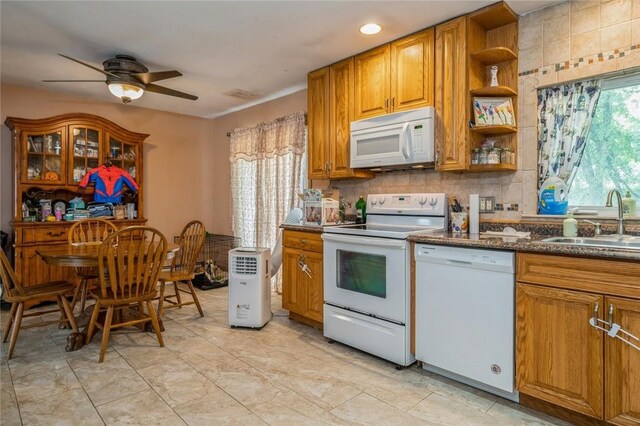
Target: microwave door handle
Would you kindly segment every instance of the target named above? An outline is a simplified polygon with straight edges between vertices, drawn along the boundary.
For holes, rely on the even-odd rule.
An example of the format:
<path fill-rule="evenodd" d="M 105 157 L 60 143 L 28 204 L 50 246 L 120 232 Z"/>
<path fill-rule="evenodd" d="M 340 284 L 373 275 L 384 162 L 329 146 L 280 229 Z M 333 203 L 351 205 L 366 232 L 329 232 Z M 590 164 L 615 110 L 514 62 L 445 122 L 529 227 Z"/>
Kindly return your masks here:
<path fill-rule="evenodd" d="M 410 124 L 411 123 L 407 122 L 403 125 L 400 137 L 401 147 L 402 153 L 405 158 L 405 159 L 409 159 L 409 157 L 408 146 L 410 142 L 410 138 L 409 127 Z"/>

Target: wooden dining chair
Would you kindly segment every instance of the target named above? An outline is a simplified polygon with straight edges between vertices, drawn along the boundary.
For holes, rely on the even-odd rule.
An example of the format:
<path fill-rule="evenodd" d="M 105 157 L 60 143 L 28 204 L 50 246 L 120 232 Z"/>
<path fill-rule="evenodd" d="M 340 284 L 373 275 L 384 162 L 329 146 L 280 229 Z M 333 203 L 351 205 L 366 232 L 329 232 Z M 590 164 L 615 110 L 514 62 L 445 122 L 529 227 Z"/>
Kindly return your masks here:
<path fill-rule="evenodd" d="M 86 343 L 90 342 L 96 328 L 101 329 L 103 333 L 99 362 L 103 362 L 111 329 L 151 322 L 157 336 L 160 346 L 164 346 L 159 323 L 152 301 L 157 295 L 158 276 L 166 258 L 167 244 L 166 238 L 157 229 L 141 226 L 133 226 L 122 229 L 107 237 L 100 246 L 98 253 L 98 269 L 99 285 L 96 290 L 89 290 L 89 296 L 96 301 L 88 327 Z M 138 318 L 127 318 L 122 311 L 132 306 L 137 306 Z M 106 317 L 103 324 L 98 323 L 99 312 L 106 308 Z M 116 317 L 122 319 L 114 324 L 114 311 L 118 311 L 122 314 Z M 148 315 L 144 309 L 144 304 L 148 311 Z"/>
<path fill-rule="evenodd" d="M 171 268 L 167 271 L 162 271 L 159 278 L 160 282 L 160 293 L 158 307 L 158 315 L 161 319 L 165 309 L 178 307 L 179 308 L 186 305 L 195 304 L 201 317 L 205 316 L 192 283 L 195 267 L 206 236 L 206 229 L 202 222 L 195 220 L 188 223 L 183 229 L 180 236 L 179 241 L 180 250 L 172 260 Z M 166 285 L 167 282 L 173 282 L 175 291 L 174 294 L 165 295 Z M 183 301 L 180 292 L 190 294 L 193 300 Z"/>
<path fill-rule="evenodd" d="M 10 314 L 3 333 L 2 341 L 5 343 L 11 329 L 11 337 L 7 359 L 11 359 L 14 351 L 20 329 L 29 328 L 63 322 L 68 323 L 74 332 L 78 332 L 77 324 L 71 307 L 65 295 L 73 292 L 74 284 L 64 281 L 59 281 L 23 287 L 19 281 L 4 251 L 0 250 L 0 276 L 3 286 L 3 297 L 5 301 L 11 303 Z M 25 302 L 52 297 L 56 298 L 58 309 L 25 313 Z M 22 319 L 25 317 L 38 316 L 58 311 L 62 314 L 60 319 L 40 322 L 22 326 Z"/>
<path fill-rule="evenodd" d="M 68 235 L 68 243 L 74 245 L 96 245 L 100 244 L 110 235 L 117 231 L 117 227 L 111 222 L 104 219 L 96 218 L 91 218 L 78 221 L 71 226 Z M 79 267 L 75 269 L 77 277 L 80 278 L 80 283 L 77 287 L 72 300 L 72 308 L 74 308 L 79 299 L 81 303 L 80 313 L 84 312 L 89 284 L 90 280 L 97 280 L 98 272 L 96 267 Z"/>

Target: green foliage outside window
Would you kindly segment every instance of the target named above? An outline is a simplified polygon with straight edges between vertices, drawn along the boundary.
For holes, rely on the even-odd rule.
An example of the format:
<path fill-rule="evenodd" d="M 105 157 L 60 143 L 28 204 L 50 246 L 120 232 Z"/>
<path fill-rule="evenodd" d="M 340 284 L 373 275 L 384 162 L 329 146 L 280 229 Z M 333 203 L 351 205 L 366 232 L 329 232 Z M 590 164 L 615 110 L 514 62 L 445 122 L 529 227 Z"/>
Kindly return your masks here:
<path fill-rule="evenodd" d="M 608 191 L 615 188 L 620 189 L 623 198 L 628 190 L 640 205 L 640 84 L 630 86 L 605 90 L 601 93 L 578 171 L 569 192 L 569 204 L 576 206 L 604 206 Z"/>

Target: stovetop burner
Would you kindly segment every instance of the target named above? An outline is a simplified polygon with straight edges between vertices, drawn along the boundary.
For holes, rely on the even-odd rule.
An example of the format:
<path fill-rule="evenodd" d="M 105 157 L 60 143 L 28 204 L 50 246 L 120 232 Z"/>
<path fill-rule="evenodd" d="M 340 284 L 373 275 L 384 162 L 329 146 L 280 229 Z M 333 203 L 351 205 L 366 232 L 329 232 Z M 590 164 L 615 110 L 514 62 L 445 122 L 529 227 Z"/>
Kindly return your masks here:
<path fill-rule="evenodd" d="M 334 234 L 343 234 L 370 237 L 379 237 L 399 239 L 405 239 L 411 234 L 443 231 L 447 225 L 447 198 L 445 194 L 420 194 L 372 194 L 367 197 L 367 224 L 345 225 L 325 228 L 324 232 Z"/>

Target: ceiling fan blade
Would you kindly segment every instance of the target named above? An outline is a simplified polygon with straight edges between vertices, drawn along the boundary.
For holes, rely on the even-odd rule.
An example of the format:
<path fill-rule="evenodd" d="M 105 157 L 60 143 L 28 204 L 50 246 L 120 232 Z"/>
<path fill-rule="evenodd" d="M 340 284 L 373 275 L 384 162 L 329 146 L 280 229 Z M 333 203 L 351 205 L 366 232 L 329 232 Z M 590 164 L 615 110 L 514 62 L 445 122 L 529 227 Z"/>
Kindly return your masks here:
<path fill-rule="evenodd" d="M 99 82 L 103 83 L 106 81 L 102 80 L 42 80 L 42 82 Z"/>
<path fill-rule="evenodd" d="M 153 84 L 147 84 L 145 90 L 151 92 L 172 96 L 178 97 L 191 100 L 196 100 L 199 98 L 193 95 L 171 89 Z"/>
<path fill-rule="evenodd" d="M 101 73 L 107 76 L 115 77 L 116 78 L 120 78 L 119 76 L 110 72 L 104 71 L 104 70 L 91 65 L 74 58 L 64 55 L 59 53 L 58 55 L 65 58 L 78 63 L 92 69 Z"/>
<path fill-rule="evenodd" d="M 153 82 L 182 76 L 181 72 L 175 71 L 168 71 L 152 72 L 132 74 L 131 75 L 143 82 L 144 84 L 148 84 Z"/>

